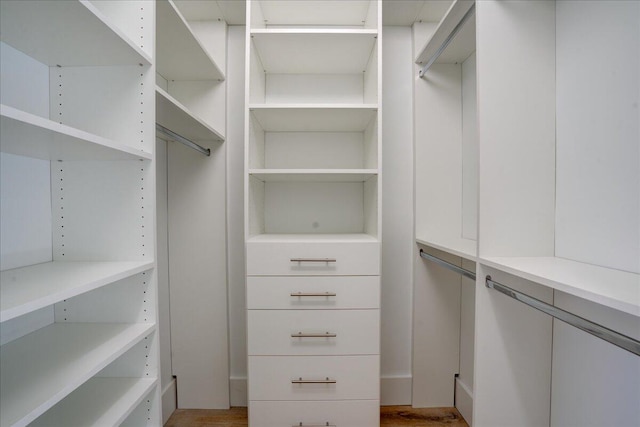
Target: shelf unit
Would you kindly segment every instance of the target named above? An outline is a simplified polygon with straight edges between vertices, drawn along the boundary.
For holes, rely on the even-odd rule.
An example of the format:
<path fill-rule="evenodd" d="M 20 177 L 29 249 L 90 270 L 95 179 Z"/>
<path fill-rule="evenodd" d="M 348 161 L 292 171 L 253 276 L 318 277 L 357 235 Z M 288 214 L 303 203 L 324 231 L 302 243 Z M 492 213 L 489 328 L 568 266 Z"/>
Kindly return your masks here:
<path fill-rule="evenodd" d="M 380 198 L 381 7 L 381 1 L 261 1 L 248 1 L 246 44 L 248 61 L 246 65 L 245 168 L 245 226 L 248 284 L 272 276 L 297 288 L 304 286 L 299 276 L 318 276 L 307 283 L 314 289 L 324 283 L 342 288 L 336 299 L 341 309 L 337 311 L 330 301 L 312 306 L 299 306 L 300 310 L 287 310 L 290 296 L 284 294 L 259 309 L 248 307 L 249 385 L 249 415 L 251 427 L 269 425 L 267 412 L 279 411 L 278 422 L 294 425 L 319 422 L 308 417 L 325 407 L 322 424 L 376 425 L 378 421 L 379 391 Z M 337 384 L 315 393 L 304 384 L 291 386 L 294 370 L 296 378 L 337 377 Z M 292 337 L 295 328 L 338 330 L 335 337 L 319 338 Z M 261 325 L 278 323 L 271 345 L 262 340 Z M 365 307 L 348 297 L 352 287 L 366 293 L 369 304 Z M 338 368 L 347 362 L 364 364 L 362 375 Z M 319 367 L 313 369 L 301 358 L 317 358 Z M 267 398 L 266 390 L 279 390 L 277 394 Z M 248 286 L 247 293 L 257 292 L 259 288 Z M 336 316 L 350 321 L 335 323 Z"/>
<path fill-rule="evenodd" d="M 620 2 L 515 2 L 475 1 L 477 24 L 471 18 L 416 85 L 416 241 L 422 248 L 454 264 L 477 272 L 473 303 L 463 297 L 472 287 L 470 282 L 416 257 L 416 302 L 424 312 L 430 309 L 428 299 L 448 293 L 450 300 L 472 311 L 474 320 L 458 323 L 460 340 L 448 349 L 449 358 L 460 359 L 459 383 L 471 348 L 473 387 L 456 387 L 456 406 L 462 396 L 463 416 L 474 425 L 631 425 L 639 422 L 637 406 L 640 377 L 628 372 L 640 372 L 639 358 L 486 287 L 485 277 L 635 339 L 640 340 L 640 255 L 638 247 L 639 187 L 637 94 L 640 35 L 638 22 L 639 4 Z M 416 75 L 474 3 L 455 0 L 439 23 L 414 24 L 414 40 L 429 40 L 415 46 Z M 468 95 L 477 110 L 472 130 L 477 146 L 465 153 L 465 101 Z M 477 85 L 466 86 L 465 67 L 477 45 Z M 450 218 L 434 216 L 429 207 L 442 205 L 457 223 L 462 212 L 462 227 L 451 227 Z M 430 321 L 444 323 L 448 313 L 440 312 Z M 429 83 L 435 86 L 429 95 L 435 104 L 425 101 Z M 437 370 L 448 366 L 443 356 Z M 428 146 L 436 162 L 429 164 Z M 475 349 L 465 340 L 483 344 Z M 593 67 L 593 57 L 597 57 L 599 66 Z M 588 415 L 580 412 L 588 405 Z"/>
<path fill-rule="evenodd" d="M 225 66 L 225 51 L 216 47 L 226 45 L 226 22 L 219 20 L 202 20 L 198 15 L 190 19 L 183 14 L 180 7 L 191 10 L 183 1 L 161 0 L 157 2 L 156 27 L 156 48 L 157 62 L 156 99 L 157 123 L 183 137 L 199 144 L 209 145 L 213 142 L 224 142 L 225 138 L 226 103 Z M 167 139 L 166 135 L 158 133 L 158 138 Z M 205 43 L 203 39 L 214 41 Z"/>
<path fill-rule="evenodd" d="M 70 420 L 88 424 L 100 420 L 113 425 L 123 422 L 133 412 L 145 413 L 143 425 L 160 426 L 156 322 L 155 233 L 154 109 L 153 105 L 155 68 L 152 54 L 155 7 L 147 2 L 34 1 L 30 2 L 1 2 L 0 11 L 2 21 L 0 114 L 1 118 L 0 153 L 2 184 L 0 307 L 0 426 L 46 425 L 69 425 Z M 115 384 L 138 383 L 124 397 L 117 398 Z"/>
<path fill-rule="evenodd" d="M 413 406 L 456 406 L 467 421 L 472 422 L 473 389 L 474 321 L 475 290 L 471 279 L 443 270 L 439 265 L 420 258 L 419 249 L 471 271 L 476 271 L 477 252 L 478 152 L 476 93 L 476 28 L 475 15 L 464 19 L 476 2 L 466 0 L 451 1 L 443 16 L 430 17 L 434 22 L 416 22 L 413 27 L 414 42 L 415 146 L 415 235 L 416 245 L 414 271 L 416 290 L 414 297 L 415 324 L 439 325 L 427 331 L 414 327 L 413 340 L 414 369 Z M 427 71 L 420 77 L 420 71 L 429 64 Z M 459 29 L 454 37 L 450 36 L 455 27 Z"/>

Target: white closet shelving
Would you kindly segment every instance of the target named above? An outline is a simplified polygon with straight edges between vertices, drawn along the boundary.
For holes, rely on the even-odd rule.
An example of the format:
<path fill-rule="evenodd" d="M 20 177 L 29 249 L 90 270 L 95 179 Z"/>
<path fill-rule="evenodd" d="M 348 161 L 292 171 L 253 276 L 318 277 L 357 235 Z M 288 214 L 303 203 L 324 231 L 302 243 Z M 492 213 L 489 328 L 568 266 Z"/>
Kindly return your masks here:
<path fill-rule="evenodd" d="M 247 278 L 248 307 L 249 391 L 249 413 L 251 426 L 314 424 L 371 426 L 379 424 L 380 164 L 381 1 L 280 1 L 248 1 L 246 92 L 246 155 L 245 182 Z M 293 289 L 319 292 L 338 287 L 334 296 L 296 296 L 292 293 L 281 293 L 267 302 L 257 304 L 262 286 L 277 287 L 266 275 L 285 283 Z M 351 297 L 357 292 L 364 292 L 365 305 Z M 319 330 L 334 332 L 327 337 L 315 337 Z M 308 300 L 316 304 L 293 304 L 296 299 Z M 327 385 L 306 384 L 327 378 Z M 267 323 L 275 326 L 269 331 L 262 330 Z"/>
<path fill-rule="evenodd" d="M 224 45 L 226 41 L 226 23 L 222 21 L 201 21 L 204 11 L 186 5 L 186 1 L 159 0 L 157 4 L 156 25 L 158 29 L 156 37 L 157 71 L 156 101 L 157 123 L 177 134 L 195 142 L 221 142 L 225 140 L 225 114 L 221 113 L 225 111 L 224 70 L 224 51 L 213 51 L 208 48 L 211 44 L 201 42 L 202 36 L 214 41 L 213 45 Z M 187 17 L 181 10 L 182 5 L 189 14 Z M 160 139 L 167 136 L 159 134 Z M 209 7 L 202 4 L 203 9 Z"/>
<path fill-rule="evenodd" d="M 154 7 L 147 2 L 29 1 L 1 3 L 1 126 L 0 149 L 2 160 L 2 271 L 0 279 L 0 426 L 48 425 L 116 425 L 128 421 L 131 412 L 145 413 L 144 425 L 160 425 L 157 379 L 155 248 L 154 158 L 153 137 L 153 59 L 149 52 L 152 41 Z"/>

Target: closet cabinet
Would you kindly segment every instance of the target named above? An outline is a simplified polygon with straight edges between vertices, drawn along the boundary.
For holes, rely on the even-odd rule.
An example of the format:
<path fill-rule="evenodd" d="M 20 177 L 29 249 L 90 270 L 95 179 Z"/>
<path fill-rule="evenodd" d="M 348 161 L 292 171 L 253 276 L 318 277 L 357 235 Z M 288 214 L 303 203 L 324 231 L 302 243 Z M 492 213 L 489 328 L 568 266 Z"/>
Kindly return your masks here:
<path fill-rule="evenodd" d="M 640 421 L 637 405 L 640 395 L 640 359 L 637 355 L 640 326 L 640 255 L 638 243 L 640 182 L 638 109 L 639 86 L 640 6 L 635 2 L 578 1 L 574 2 L 456 1 L 438 24 L 415 24 L 415 41 L 430 39 L 439 47 L 446 38 L 438 33 L 445 27 L 448 35 L 469 9 L 472 15 L 422 78 L 416 76 L 416 248 L 469 271 L 475 282 L 416 256 L 416 310 L 436 298 L 433 314 L 420 317 L 443 325 L 456 339 L 438 338 L 433 330 L 416 332 L 415 351 L 423 351 L 443 380 L 456 375 L 456 405 L 473 426 L 637 425 Z M 557 319 L 566 318 L 563 311 L 607 328 L 635 340 L 627 351 Z M 428 405 L 454 396 L 450 387 L 445 393 L 423 382 L 421 396 Z M 416 75 L 435 51 L 428 42 L 423 50 L 416 44 Z M 439 349 L 429 349 L 424 345 L 429 338 L 438 339 Z M 531 302 L 550 313 L 539 311 L 520 301 Z"/>
<path fill-rule="evenodd" d="M 2 31 L 1 46 L 1 217 L 2 248 L 0 286 L 0 426 L 160 425 L 155 263 L 154 68 L 153 55 L 154 3 L 143 1 L 115 2 L 65 1 L 1 1 L 0 9 Z"/>
<path fill-rule="evenodd" d="M 370 426 L 379 424 L 380 268 L 380 137 L 381 3 L 377 1 L 252 1 L 247 3 L 245 158 L 245 216 L 247 272 L 249 414 L 251 426 L 290 425 L 339 425 Z"/>

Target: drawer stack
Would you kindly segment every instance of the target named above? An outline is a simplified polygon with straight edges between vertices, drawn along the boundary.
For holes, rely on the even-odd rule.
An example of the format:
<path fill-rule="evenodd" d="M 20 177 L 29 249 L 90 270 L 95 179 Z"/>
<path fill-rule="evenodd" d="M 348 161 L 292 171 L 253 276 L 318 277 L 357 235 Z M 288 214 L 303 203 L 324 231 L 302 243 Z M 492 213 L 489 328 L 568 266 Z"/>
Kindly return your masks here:
<path fill-rule="evenodd" d="M 248 242 L 247 285 L 250 423 L 252 427 L 267 426 L 374 426 L 379 424 L 379 380 L 380 310 L 379 243 L 372 239 L 368 242 L 348 243 L 288 243 Z"/>

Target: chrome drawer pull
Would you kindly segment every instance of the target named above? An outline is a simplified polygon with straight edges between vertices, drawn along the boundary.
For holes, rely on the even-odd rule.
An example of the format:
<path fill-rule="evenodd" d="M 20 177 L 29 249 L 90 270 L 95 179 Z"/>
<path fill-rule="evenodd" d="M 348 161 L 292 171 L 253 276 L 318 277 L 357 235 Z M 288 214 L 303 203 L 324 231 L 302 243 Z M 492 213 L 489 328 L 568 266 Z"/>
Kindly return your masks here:
<path fill-rule="evenodd" d="M 329 424 L 329 422 L 328 422 L 325 424 L 313 424 L 315 425 L 307 424 L 303 424 L 301 421 L 300 423 L 292 426 L 293 427 L 336 427 L 336 425 L 334 424 Z"/>
<path fill-rule="evenodd" d="M 338 382 L 335 380 L 329 379 L 329 377 L 325 377 L 327 378 L 323 380 L 305 380 L 300 377 L 299 379 L 290 381 L 293 384 L 335 384 Z"/>
<path fill-rule="evenodd" d="M 334 263 L 338 261 L 334 258 L 293 258 L 289 260 L 292 262 L 299 262 L 297 263 L 306 262 L 327 263 Z"/>
<path fill-rule="evenodd" d="M 290 296 L 293 297 L 334 297 L 338 294 L 330 292 L 316 293 L 308 293 L 298 292 L 296 293 L 291 293 Z"/>
<path fill-rule="evenodd" d="M 291 334 L 292 339 L 293 338 L 333 338 L 337 337 L 337 334 L 328 332 L 324 333 L 306 333 L 300 332 L 296 334 Z"/>

